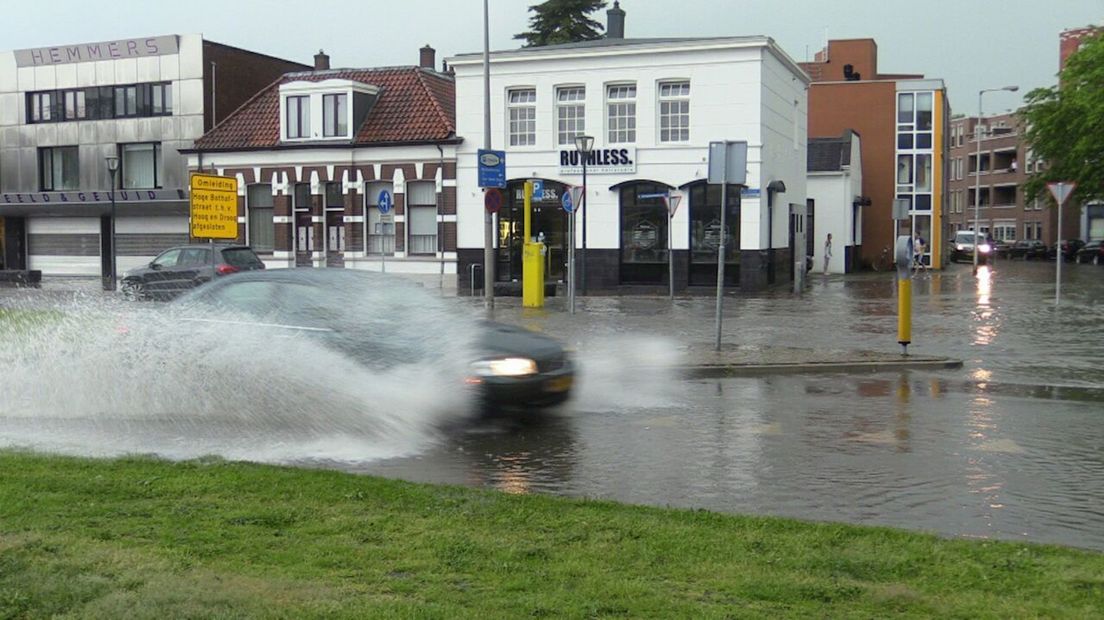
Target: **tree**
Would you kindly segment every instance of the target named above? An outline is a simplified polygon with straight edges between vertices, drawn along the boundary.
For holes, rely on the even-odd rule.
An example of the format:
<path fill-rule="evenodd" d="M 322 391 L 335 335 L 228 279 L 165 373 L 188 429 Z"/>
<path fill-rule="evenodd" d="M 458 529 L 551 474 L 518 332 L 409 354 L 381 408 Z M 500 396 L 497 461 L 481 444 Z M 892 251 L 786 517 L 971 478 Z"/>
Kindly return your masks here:
<path fill-rule="evenodd" d="M 590 14 L 605 7 L 605 0 L 547 0 L 539 4 L 530 6 L 529 10 L 534 13 L 529 20 L 530 31 L 515 35 L 514 39 L 525 39 L 524 47 L 532 47 L 598 39 L 602 37 L 603 25 L 589 17 Z"/>
<path fill-rule="evenodd" d="M 1045 169 L 1032 175 L 1025 186 L 1025 193 L 1029 199 L 1046 194 L 1046 182 L 1071 181 L 1077 183 L 1076 198 L 1083 202 L 1104 199 L 1104 30 L 1083 43 L 1079 51 L 1069 57 L 1065 69 L 1060 73 L 1058 86 L 1033 90 L 1025 98 L 1026 105 L 1019 111 L 1026 128 L 1026 140 L 1035 155 L 1046 163 Z"/>

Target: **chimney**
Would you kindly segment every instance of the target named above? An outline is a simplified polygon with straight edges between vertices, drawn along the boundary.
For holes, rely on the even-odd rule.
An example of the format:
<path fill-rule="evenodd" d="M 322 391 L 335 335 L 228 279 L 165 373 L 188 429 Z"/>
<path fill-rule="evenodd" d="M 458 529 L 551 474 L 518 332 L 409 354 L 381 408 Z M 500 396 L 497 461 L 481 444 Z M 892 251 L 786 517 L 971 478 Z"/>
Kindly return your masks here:
<path fill-rule="evenodd" d="M 615 0 L 612 8 L 607 11 L 607 24 L 606 39 L 624 39 L 625 11 L 619 7 L 619 1 Z"/>
<path fill-rule="evenodd" d="M 314 67 L 315 71 L 330 70 L 330 60 L 329 56 L 325 54 L 323 50 L 320 49 L 318 54 L 314 55 Z"/>
<path fill-rule="evenodd" d="M 435 70 L 435 49 L 428 44 L 427 43 L 424 47 L 420 48 L 420 58 L 419 67 L 431 70 Z"/>

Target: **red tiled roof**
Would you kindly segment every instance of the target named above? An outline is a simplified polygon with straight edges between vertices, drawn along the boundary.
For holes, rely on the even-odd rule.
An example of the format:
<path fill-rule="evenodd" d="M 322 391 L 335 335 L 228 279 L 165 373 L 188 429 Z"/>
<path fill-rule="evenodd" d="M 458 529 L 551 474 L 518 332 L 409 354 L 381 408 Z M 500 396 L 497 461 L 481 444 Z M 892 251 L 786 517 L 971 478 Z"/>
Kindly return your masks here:
<path fill-rule="evenodd" d="M 446 140 L 455 137 L 455 86 L 451 77 L 418 67 L 397 67 L 374 69 L 343 69 L 292 73 L 286 74 L 260 92 L 195 142 L 194 150 L 245 150 L 280 146 L 279 85 L 290 82 L 345 79 L 380 87 L 378 99 L 356 131 L 352 145 L 390 144 Z"/>

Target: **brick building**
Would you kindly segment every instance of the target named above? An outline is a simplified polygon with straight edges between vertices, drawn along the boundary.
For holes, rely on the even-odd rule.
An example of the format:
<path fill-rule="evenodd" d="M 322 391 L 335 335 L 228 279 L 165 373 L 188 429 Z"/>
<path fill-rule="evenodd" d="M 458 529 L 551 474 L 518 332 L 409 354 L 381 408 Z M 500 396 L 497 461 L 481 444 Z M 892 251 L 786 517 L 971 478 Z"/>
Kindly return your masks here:
<path fill-rule="evenodd" d="M 313 70 L 283 74 L 187 150 L 189 167 L 239 179 L 239 242 L 249 243 L 269 267 L 315 266 L 346 267 L 400 273 L 431 283 L 456 280 L 456 147 L 461 141 L 455 133 L 453 76 L 434 70 L 435 51 L 427 46 L 421 49 L 419 66 L 331 70 L 328 55 L 318 53 Z M 384 214 L 377 206 L 385 193 L 394 209 Z"/>
<path fill-rule="evenodd" d="M 188 239 L 187 173 L 181 151 L 278 75 L 307 67 L 301 64 L 205 40 L 199 34 L 158 36 L 0 52 L 0 261 L 6 269 L 36 269 L 47 275 L 107 276 L 111 266 L 111 197 L 116 201 L 115 236 L 118 272 L 147 262 L 162 249 Z M 119 164 L 115 176 L 109 172 L 108 158 Z"/>
<path fill-rule="evenodd" d="M 814 61 L 800 64 L 812 80 L 809 90 L 808 138 L 834 138 L 851 129 L 862 136 L 862 196 L 870 198 L 870 204 L 862 209 L 862 243 L 858 252 L 860 263 L 869 264 L 886 248 L 891 248 L 897 234 L 918 233 L 926 239 L 929 252 L 926 258 L 934 268 L 941 268 L 943 261 L 945 228 L 943 218 L 946 196 L 945 170 L 949 105 L 942 79 L 926 79 L 921 75 L 879 73 L 877 47 L 873 39 L 830 40 L 827 48 L 817 53 Z M 908 201 L 909 219 L 899 225 L 891 218 L 894 200 Z"/>

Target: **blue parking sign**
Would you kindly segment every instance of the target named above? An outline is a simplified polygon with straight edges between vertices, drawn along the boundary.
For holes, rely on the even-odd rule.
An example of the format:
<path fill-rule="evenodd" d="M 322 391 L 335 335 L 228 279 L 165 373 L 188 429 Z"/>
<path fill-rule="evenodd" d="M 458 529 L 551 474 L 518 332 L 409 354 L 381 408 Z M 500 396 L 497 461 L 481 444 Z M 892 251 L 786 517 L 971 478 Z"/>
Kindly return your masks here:
<path fill-rule="evenodd" d="M 506 188 L 505 151 L 499 151 L 484 149 L 478 149 L 478 186 L 482 188 Z"/>

